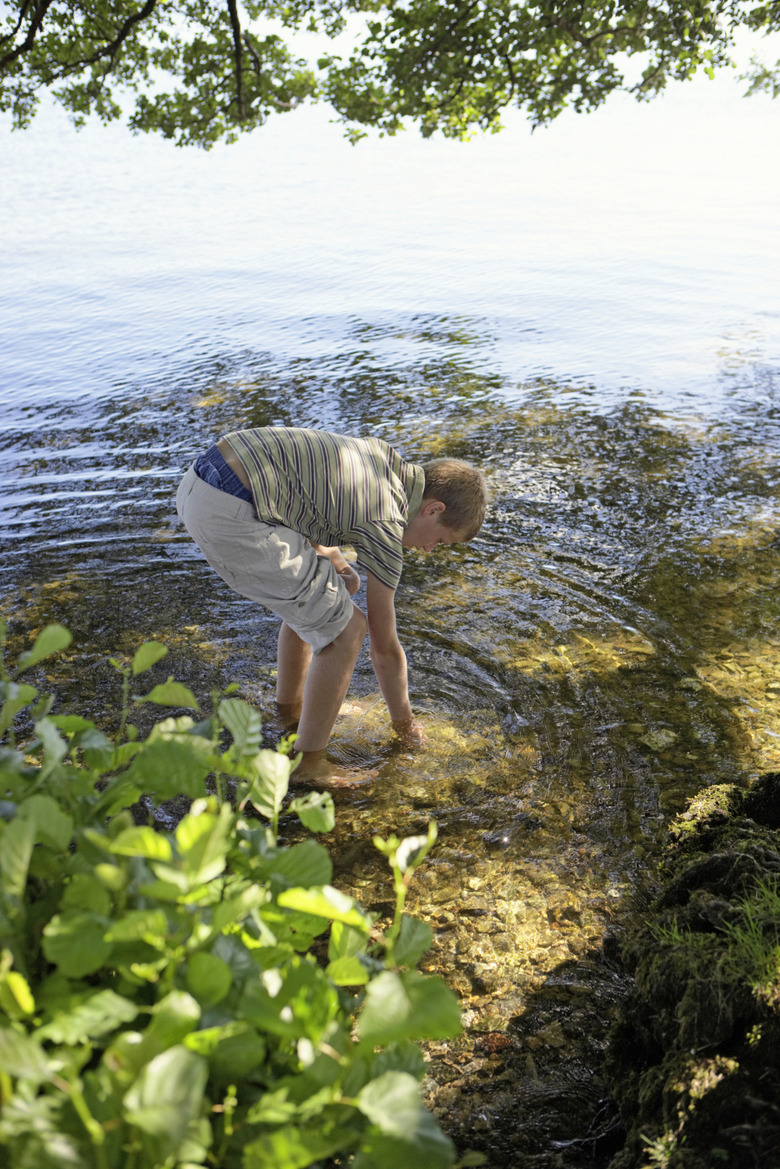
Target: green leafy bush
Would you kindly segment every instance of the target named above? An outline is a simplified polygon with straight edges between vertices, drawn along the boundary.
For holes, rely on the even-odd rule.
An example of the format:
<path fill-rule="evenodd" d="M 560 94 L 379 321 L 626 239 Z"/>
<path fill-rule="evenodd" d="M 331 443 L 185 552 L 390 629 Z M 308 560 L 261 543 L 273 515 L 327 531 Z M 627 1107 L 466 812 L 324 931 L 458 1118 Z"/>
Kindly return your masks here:
<path fill-rule="evenodd" d="M 121 671 L 125 699 L 119 732 L 112 738 L 80 715 L 51 714 L 53 703 L 20 679 L 24 672 L 69 644 L 67 629 L 49 625 L 12 671 L 0 664 L 0 976 L 0 1159 L 12 1169 L 161 1169 L 204 1165 L 227 1169 L 301 1169 L 333 1159 L 357 1169 L 436 1169 L 453 1165 L 455 1151 L 421 1103 L 418 1083 L 424 1071 L 418 1040 L 450 1036 L 460 1031 L 459 1005 L 442 980 L 414 970 L 431 939 L 427 925 L 402 913 L 408 881 L 436 838 L 434 825 L 425 837 L 376 842 L 389 859 L 396 892 L 396 915 L 384 937 L 361 904 L 333 887 L 330 855 L 313 837 L 284 848 L 277 831 L 283 806 L 314 832 L 328 831 L 335 821 L 331 796 L 313 792 L 287 803 L 290 755 L 261 748 L 259 715 L 230 694 L 215 695 L 213 715 L 197 722 L 192 715 L 165 718 L 143 739 L 126 720 L 132 701 L 198 709 L 188 688 L 170 679 L 139 698 L 130 694 L 136 680 L 165 655 L 165 646 L 147 642 Z M 137 824 L 126 809 L 143 795 L 159 802 L 184 793 L 193 803 L 172 833 Z M 34 736 L 20 747 L 14 738 L 14 719 L 28 708 Z"/>

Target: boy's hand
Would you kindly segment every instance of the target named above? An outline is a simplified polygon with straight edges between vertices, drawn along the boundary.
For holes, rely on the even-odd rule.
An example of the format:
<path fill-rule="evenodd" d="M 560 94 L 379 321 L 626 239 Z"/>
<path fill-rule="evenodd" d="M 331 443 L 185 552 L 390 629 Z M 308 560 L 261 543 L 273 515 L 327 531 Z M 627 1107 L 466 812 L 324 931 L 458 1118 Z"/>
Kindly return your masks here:
<path fill-rule="evenodd" d="M 401 745 L 408 750 L 420 749 L 428 746 L 429 742 L 421 724 L 413 718 L 400 720 L 392 720 L 393 730 Z"/>
<path fill-rule="evenodd" d="M 343 567 L 337 567 L 336 572 L 344 582 L 348 592 L 352 596 L 359 590 L 361 583 L 360 577 L 356 570 L 349 564 L 345 562 Z"/>
<path fill-rule="evenodd" d="M 317 554 L 325 557 L 330 560 L 335 570 L 344 582 L 349 594 L 353 595 L 359 590 L 361 583 L 360 577 L 356 570 L 346 561 L 338 546 L 325 546 L 312 544 Z"/>

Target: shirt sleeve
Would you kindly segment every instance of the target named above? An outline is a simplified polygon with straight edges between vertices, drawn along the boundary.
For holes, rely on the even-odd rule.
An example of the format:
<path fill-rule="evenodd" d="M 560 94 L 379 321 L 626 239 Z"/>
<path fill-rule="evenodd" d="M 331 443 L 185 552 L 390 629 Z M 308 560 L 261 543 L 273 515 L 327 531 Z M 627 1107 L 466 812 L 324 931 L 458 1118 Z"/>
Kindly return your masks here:
<path fill-rule="evenodd" d="M 354 533 L 354 543 L 360 564 L 388 587 L 395 590 L 400 580 L 403 564 L 403 551 L 401 542 L 403 531 L 401 524 L 378 523 Z"/>

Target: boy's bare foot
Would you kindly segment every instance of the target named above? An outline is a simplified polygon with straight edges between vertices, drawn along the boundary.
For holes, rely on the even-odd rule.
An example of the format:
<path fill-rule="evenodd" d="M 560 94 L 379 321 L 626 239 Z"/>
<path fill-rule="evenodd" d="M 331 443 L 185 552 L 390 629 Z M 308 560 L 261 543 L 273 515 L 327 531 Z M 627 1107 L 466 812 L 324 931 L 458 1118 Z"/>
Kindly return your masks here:
<path fill-rule="evenodd" d="M 320 790 L 339 790 L 352 789 L 372 783 L 378 776 L 378 770 L 353 771 L 334 767 L 328 774 L 319 773 L 314 775 L 296 770 L 292 775 L 289 782 L 293 785 L 298 784 Z"/>
<path fill-rule="evenodd" d="M 348 789 L 366 785 L 376 779 L 379 773 L 376 769 L 355 770 L 333 764 L 324 757 L 324 752 L 304 752 L 301 762 L 290 777 L 291 784 L 299 783 L 307 786 L 324 790 Z"/>

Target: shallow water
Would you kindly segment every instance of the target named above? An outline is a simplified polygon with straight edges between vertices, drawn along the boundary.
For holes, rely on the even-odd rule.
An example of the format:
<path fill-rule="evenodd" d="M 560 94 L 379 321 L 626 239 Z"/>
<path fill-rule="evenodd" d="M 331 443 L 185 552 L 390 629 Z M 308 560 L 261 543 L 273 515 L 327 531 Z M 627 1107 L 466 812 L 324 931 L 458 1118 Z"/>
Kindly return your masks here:
<path fill-rule="evenodd" d="M 587 964 L 648 874 L 665 824 L 692 792 L 709 783 L 737 781 L 780 764 L 776 507 L 777 471 L 768 454 L 775 421 L 763 423 L 764 450 L 755 441 L 755 417 L 695 431 L 672 424 L 659 412 L 633 405 L 604 415 L 563 403 L 556 387 L 541 383 L 519 407 L 472 379 L 468 397 L 444 390 L 434 415 L 410 415 L 391 390 L 360 379 L 341 401 L 349 428 L 390 435 L 412 456 L 443 447 L 485 465 L 495 496 L 494 514 L 473 545 L 429 556 L 411 554 L 398 599 L 399 624 L 409 657 L 413 701 L 431 742 L 420 756 L 395 751 L 367 656 L 363 656 L 333 742 L 333 756 L 352 765 L 379 766 L 380 776 L 370 788 L 340 796 L 332 843 L 339 881 L 380 914 L 389 909 L 389 878 L 370 841 L 375 832 L 417 833 L 435 818 L 440 842 L 414 884 L 409 907 L 432 923 L 437 940 L 428 968 L 440 970 L 462 997 L 468 1028 L 462 1041 L 431 1047 L 432 1103 L 467 1145 L 489 1149 L 493 1128 L 516 1132 L 524 1101 L 536 1127 L 523 1146 L 542 1158 L 561 1135 L 560 1092 L 571 1066 L 542 1078 L 525 1074 L 545 1056 L 571 1050 L 571 1018 L 543 1015 L 535 1031 L 521 1038 L 517 1029 L 544 982 L 573 963 Z M 127 442 L 124 467 L 105 468 L 69 498 L 51 497 L 46 525 L 58 538 L 20 537 L 19 567 L 2 605 L 19 637 L 50 620 L 63 620 L 77 635 L 71 654 L 49 674 L 64 699 L 108 722 L 119 694 L 105 657 L 154 636 L 172 647 L 161 669 L 191 683 L 205 701 L 211 689 L 237 679 L 242 695 L 270 714 L 276 622 L 223 587 L 172 523 L 169 478 L 129 494 L 128 487 L 175 415 L 159 410 L 109 418 L 115 433 L 131 427 L 141 455 Z M 240 387 L 243 416 L 259 424 L 277 417 L 285 386 L 272 394 Z M 49 493 L 63 455 L 38 450 L 33 490 Z M 296 385 L 296 408 L 308 418 L 317 411 L 317 390 L 308 398 Z M 206 409 L 228 420 L 235 405 L 228 391 Z M 485 1076 L 504 1080 L 477 1100 L 472 1096 Z M 576 1083 L 589 1084 L 586 1060 Z M 593 972 L 579 991 L 593 994 Z M 495 1169 L 510 1153 L 501 1145 Z"/>
<path fill-rule="evenodd" d="M 430 961 L 462 995 L 467 1031 L 457 1044 L 431 1046 L 432 1101 L 464 1141 L 518 1165 L 578 1164 L 560 1097 L 589 1082 L 600 1039 L 574 1009 L 537 1015 L 537 996 L 550 979 L 574 1003 L 615 993 L 593 955 L 651 869 L 665 823 L 701 785 L 738 780 L 780 765 L 778 592 L 779 305 L 775 287 L 780 229 L 769 173 L 740 122 L 741 173 L 703 151 L 688 157 L 687 180 L 705 200 L 683 206 L 669 157 L 652 182 L 654 122 L 645 122 L 645 172 L 634 187 L 611 151 L 631 148 L 632 133 L 578 140 L 568 129 L 532 148 L 526 135 L 472 145 L 492 183 L 448 147 L 433 155 L 379 143 L 346 154 L 318 123 L 228 156 L 183 156 L 99 130 L 73 142 L 54 119 L 36 138 L 15 139 L 3 173 L 12 180 L 46 167 L 47 183 L 9 187 L 16 227 L 25 227 L 0 280 L 3 377 L 2 611 L 19 646 L 47 621 L 62 620 L 76 635 L 70 654 L 46 670 L 62 701 L 110 723 L 119 694 L 107 657 L 155 637 L 172 647 L 163 665 L 202 696 L 232 680 L 264 711 L 271 711 L 276 622 L 217 581 L 176 523 L 172 497 L 180 471 L 212 437 L 241 425 L 316 425 L 385 437 L 412 459 L 448 452 L 480 463 L 489 477 L 495 500 L 486 528 L 469 547 L 410 557 L 398 596 L 399 629 L 408 653 L 413 701 L 431 742 L 415 757 L 394 750 L 366 654 L 332 744 L 336 759 L 381 770 L 371 788 L 340 796 L 333 842 L 339 880 L 380 913 L 389 905 L 390 883 L 370 840 L 374 832 L 416 833 L 435 818 L 440 842 L 413 886 L 411 908 L 432 922 L 437 940 Z M 498 1149 L 495 1127 L 522 1129 L 522 1142 Z M 578 190 L 561 187 L 566 161 L 577 169 Z"/>

